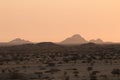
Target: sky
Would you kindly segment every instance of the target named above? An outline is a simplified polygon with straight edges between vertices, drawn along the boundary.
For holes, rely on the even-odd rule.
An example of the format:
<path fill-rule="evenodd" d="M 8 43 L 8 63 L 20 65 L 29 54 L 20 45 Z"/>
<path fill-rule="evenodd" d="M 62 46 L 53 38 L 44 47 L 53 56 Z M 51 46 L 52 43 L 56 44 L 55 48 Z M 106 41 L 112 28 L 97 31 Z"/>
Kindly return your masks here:
<path fill-rule="evenodd" d="M 100 38 L 106 41 L 120 42 L 120 0 L 0 0 L 0 42 L 9 41 L 15 38 L 21 38 L 27 40 L 29 40 L 35 42 L 39 42 L 48 41 L 57 42 L 62 41 L 62 40 L 75 34 L 79 34 L 82 36 L 87 40 Z"/>

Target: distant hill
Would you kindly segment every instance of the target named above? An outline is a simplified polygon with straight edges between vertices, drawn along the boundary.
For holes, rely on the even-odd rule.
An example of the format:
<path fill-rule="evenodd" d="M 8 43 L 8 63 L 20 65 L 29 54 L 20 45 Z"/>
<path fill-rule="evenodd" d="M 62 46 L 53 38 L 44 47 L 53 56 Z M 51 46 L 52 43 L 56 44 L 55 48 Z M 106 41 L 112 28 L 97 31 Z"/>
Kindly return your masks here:
<path fill-rule="evenodd" d="M 94 40 L 96 39 L 92 39 L 89 41 L 85 40 L 85 38 L 84 38 L 80 35 L 78 34 L 76 34 L 71 37 L 67 38 L 61 42 L 60 43 L 60 44 L 69 45 L 74 45 L 78 44 L 76 45 L 81 44 L 89 43 L 102 44 L 111 44 L 111 42 L 105 42 L 101 39 L 98 39 Z"/>
<path fill-rule="evenodd" d="M 17 38 L 8 42 L 2 42 L 1 41 L 0 46 L 5 46 L 18 45 L 33 43 L 31 42 L 23 39 Z"/>
<path fill-rule="evenodd" d="M 90 42 L 100 44 L 104 43 L 105 42 L 101 39 L 95 39 L 97 40 L 93 39 L 88 42 Z"/>
<path fill-rule="evenodd" d="M 89 43 L 102 44 L 115 44 L 112 42 L 105 42 L 101 39 L 95 39 L 97 40 L 93 39 L 92 39 L 88 41 L 83 37 L 81 35 L 77 34 L 76 34 L 72 36 L 67 38 L 64 40 L 56 44 L 69 45 L 76 45 Z M 17 38 L 8 42 L 0 42 L 0 46 L 9 46 L 18 45 L 29 44 L 33 42 L 31 42 L 23 39 Z M 45 45 L 43 46 L 50 46 L 54 44 L 55 43 L 49 42 L 43 42 L 36 44 L 40 46 L 43 44 Z"/>
<path fill-rule="evenodd" d="M 66 39 L 61 42 L 60 44 L 81 44 L 89 42 L 88 41 L 84 39 L 81 35 L 77 34 L 73 35 L 73 36 Z"/>
<path fill-rule="evenodd" d="M 31 43 L 31 42 L 23 39 L 17 38 L 13 40 L 7 43 L 10 44 L 15 44 L 13 45 L 25 44 Z"/>

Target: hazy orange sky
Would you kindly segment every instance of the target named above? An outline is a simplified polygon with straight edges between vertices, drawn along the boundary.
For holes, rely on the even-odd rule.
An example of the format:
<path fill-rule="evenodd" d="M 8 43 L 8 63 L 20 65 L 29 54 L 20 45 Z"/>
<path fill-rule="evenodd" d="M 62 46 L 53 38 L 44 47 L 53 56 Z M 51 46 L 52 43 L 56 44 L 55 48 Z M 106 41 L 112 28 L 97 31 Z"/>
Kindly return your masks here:
<path fill-rule="evenodd" d="M 109 41 L 120 42 L 120 0 L 0 0 L 0 42 L 3 41 L 9 41 L 15 38 L 21 38 L 32 41 L 36 42 L 47 41 L 53 41 L 58 42 L 74 34 L 80 34 L 88 40 L 93 39 L 100 38 L 106 41 Z"/>

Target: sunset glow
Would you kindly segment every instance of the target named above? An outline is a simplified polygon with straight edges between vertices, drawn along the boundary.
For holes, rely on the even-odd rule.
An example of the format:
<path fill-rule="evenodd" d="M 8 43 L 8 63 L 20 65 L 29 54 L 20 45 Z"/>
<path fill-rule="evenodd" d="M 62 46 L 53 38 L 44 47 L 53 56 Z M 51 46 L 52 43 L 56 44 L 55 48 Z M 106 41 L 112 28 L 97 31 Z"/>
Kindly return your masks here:
<path fill-rule="evenodd" d="M 10 40 L 18 37 L 21 38 L 35 42 L 48 41 L 52 41 L 57 42 L 61 41 L 67 37 L 71 36 L 74 34 L 79 34 L 84 37 L 88 40 L 93 39 L 100 38 L 106 41 L 120 42 L 120 0 L 0 0 L 0 42 L 6 41 L 10 41 Z"/>

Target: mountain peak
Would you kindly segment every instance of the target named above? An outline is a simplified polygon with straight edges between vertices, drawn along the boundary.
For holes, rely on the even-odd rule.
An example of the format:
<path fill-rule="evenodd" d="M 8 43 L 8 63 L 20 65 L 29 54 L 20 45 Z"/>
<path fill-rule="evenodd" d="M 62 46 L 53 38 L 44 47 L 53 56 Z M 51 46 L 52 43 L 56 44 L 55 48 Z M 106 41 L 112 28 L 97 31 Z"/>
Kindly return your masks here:
<path fill-rule="evenodd" d="M 61 44 L 82 44 L 87 42 L 81 35 L 77 34 L 73 35 L 72 37 L 66 38 L 63 42 L 62 40 Z"/>
<path fill-rule="evenodd" d="M 73 38 L 77 38 L 82 36 L 80 34 L 76 34 L 71 37 Z"/>
<path fill-rule="evenodd" d="M 9 42 L 15 41 L 19 41 L 24 40 L 20 38 L 16 38 L 12 40 Z"/>
<path fill-rule="evenodd" d="M 95 40 L 95 39 L 90 40 L 89 42 L 97 43 L 100 44 L 105 42 L 101 39 L 99 38 Z"/>
<path fill-rule="evenodd" d="M 15 38 L 17 39 L 12 40 L 9 42 L 7 43 L 12 44 L 16 44 L 14 45 L 23 44 L 27 44 L 31 42 L 20 38 Z"/>

